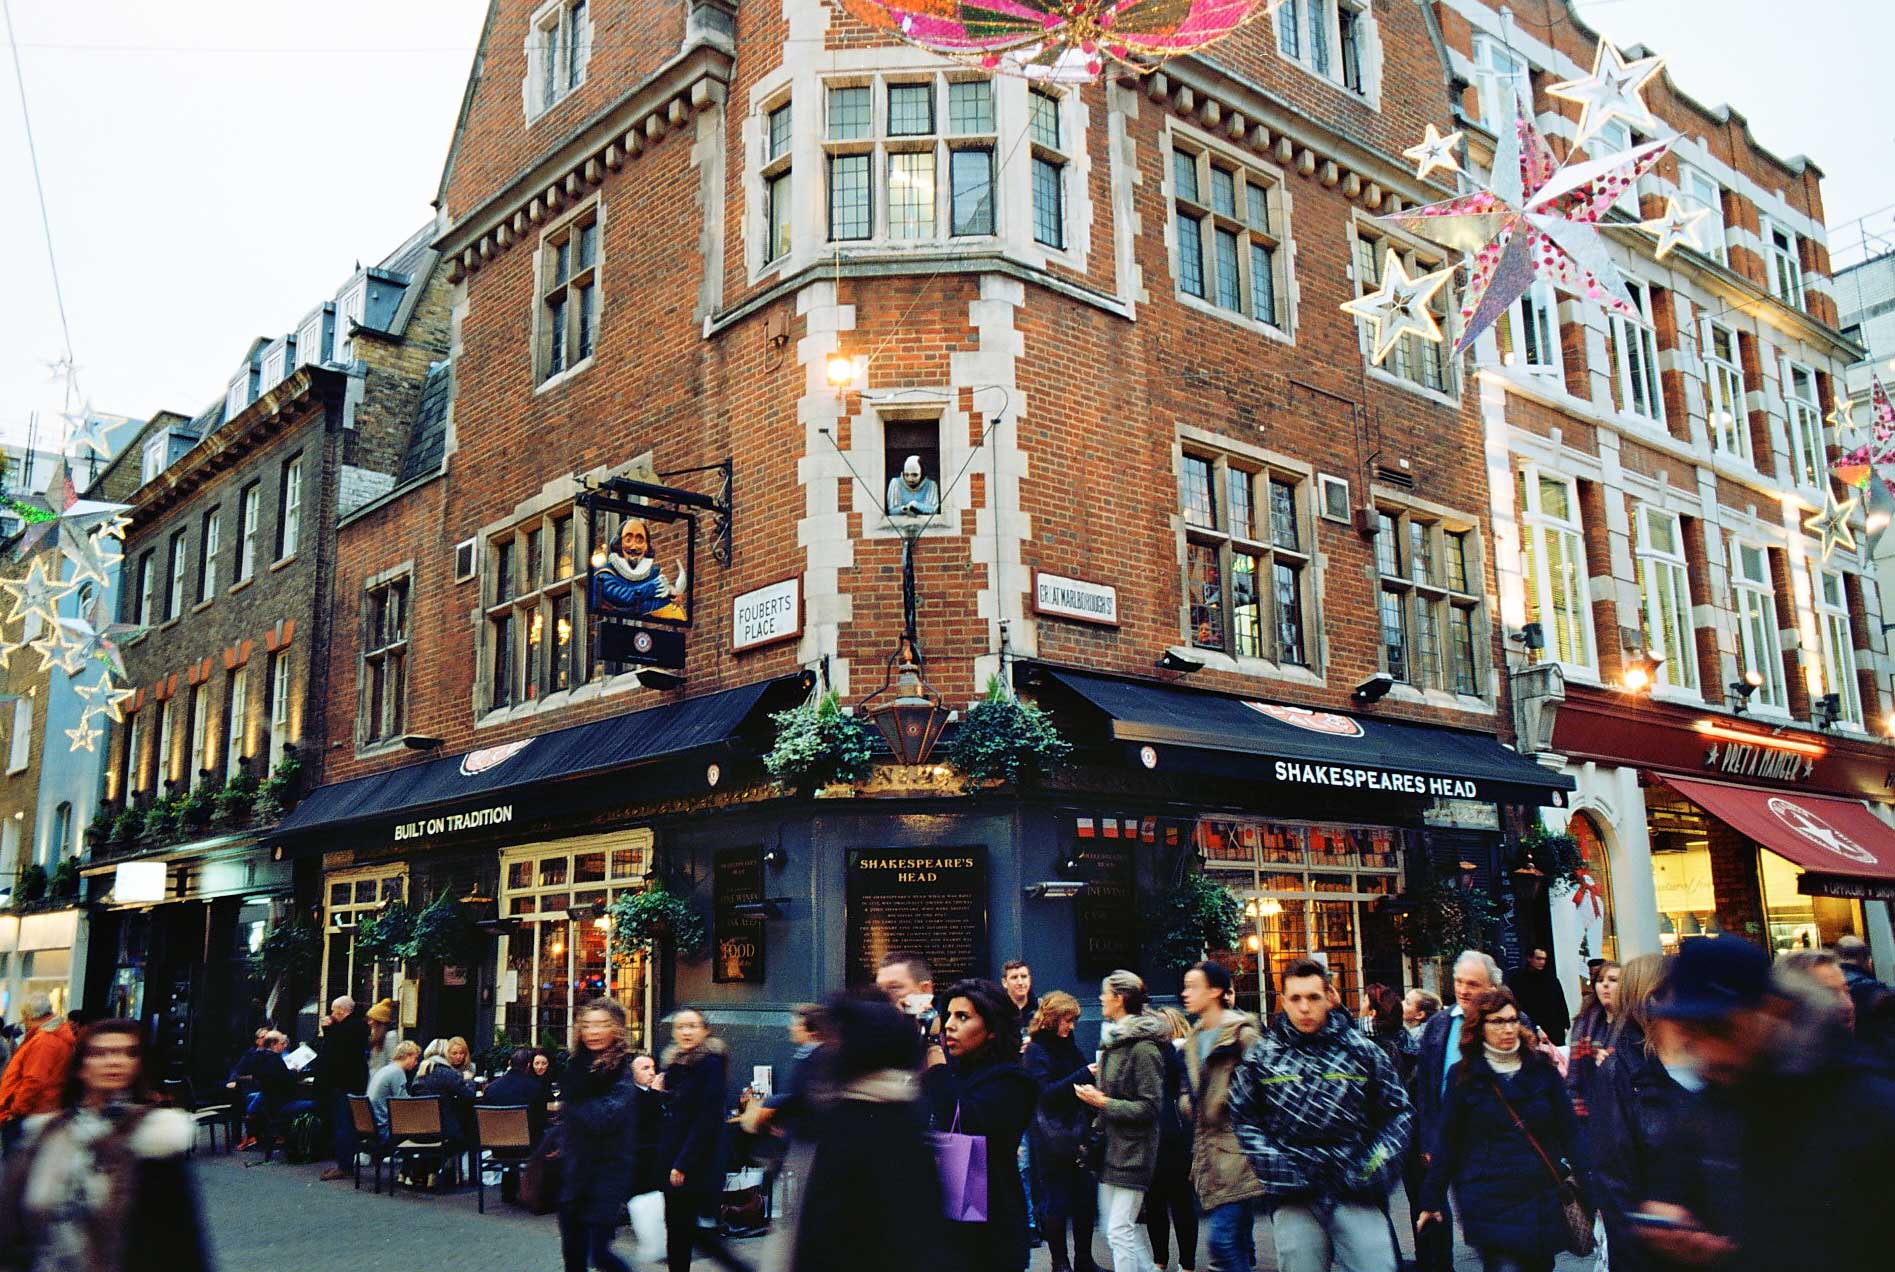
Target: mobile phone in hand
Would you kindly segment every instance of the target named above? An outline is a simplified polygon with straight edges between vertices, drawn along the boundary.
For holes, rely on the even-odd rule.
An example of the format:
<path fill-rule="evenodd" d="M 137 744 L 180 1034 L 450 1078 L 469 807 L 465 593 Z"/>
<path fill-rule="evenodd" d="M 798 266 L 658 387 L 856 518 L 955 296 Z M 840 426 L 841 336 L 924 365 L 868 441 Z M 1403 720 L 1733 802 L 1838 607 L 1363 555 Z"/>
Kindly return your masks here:
<path fill-rule="evenodd" d="M 1677 1231 L 1696 1231 L 1700 1230 L 1697 1224 L 1669 1216 L 1637 1211 L 1627 1213 L 1627 1220 L 1636 1225 L 1659 1229 Z"/>

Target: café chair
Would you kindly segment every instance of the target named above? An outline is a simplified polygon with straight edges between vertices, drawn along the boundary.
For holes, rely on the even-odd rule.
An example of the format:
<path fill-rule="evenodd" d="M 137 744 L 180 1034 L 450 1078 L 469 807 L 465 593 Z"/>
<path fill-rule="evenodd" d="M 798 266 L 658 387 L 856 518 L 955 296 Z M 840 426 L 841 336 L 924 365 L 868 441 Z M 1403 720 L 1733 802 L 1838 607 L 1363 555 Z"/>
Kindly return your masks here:
<path fill-rule="evenodd" d="M 459 1156 L 450 1150 L 445 1137 L 440 1096 L 394 1098 L 388 1101 L 390 1130 L 393 1146 L 391 1150 L 391 1197 L 395 1194 L 402 1168 L 415 1162 L 438 1162 L 440 1171 L 444 1174 L 450 1160 Z"/>
<path fill-rule="evenodd" d="M 499 1170 L 503 1183 L 509 1172 L 514 1175 L 517 1187 L 518 1173 L 524 1168 L 532 1153 L 529 1117 L 527 1106 L 498 1106 L 476 1105 L 477 1145 L 474 1168 L 477 1179 L 478 1212 L 484 1213 L 485 1172 L 490 1168 Z"/>
<path fill-rule="evenodd" d="M 356 1140 L 355 1151 L 352 1160 L 354 1188 L 359 1191 L 361 1158 L 365 1153 L 370 1157 L 374 1172 L 373 1185 L 375 1193 L 379 1194 L 382 1164 L 391 1157 L 391 1152 L 382 1145 L 374 1117 L 372 1105 L 366 1095 L 349 1095 L 348 1100 L 352 1127 Z"/>
<path fill-rule="evenodd" d="M 233 1149 L 232 1120 L 241 1116 L 233 1112 L 234 1104 L 228 1103 L 199 1105 L 192 1086 L 187 1078 L 168 1078 L 161 1082 L 162 1093 L 174 1107 L 189 1114 L 193 1120 L 196 1128 L 208 1129 L 210 1150 L 215 1154 L 217 1147 L 217 1133 L 220 1128 L 224 1131 L 226 1153 Z M 190 1152 L 195 1153 L 195 1132 Z"/>

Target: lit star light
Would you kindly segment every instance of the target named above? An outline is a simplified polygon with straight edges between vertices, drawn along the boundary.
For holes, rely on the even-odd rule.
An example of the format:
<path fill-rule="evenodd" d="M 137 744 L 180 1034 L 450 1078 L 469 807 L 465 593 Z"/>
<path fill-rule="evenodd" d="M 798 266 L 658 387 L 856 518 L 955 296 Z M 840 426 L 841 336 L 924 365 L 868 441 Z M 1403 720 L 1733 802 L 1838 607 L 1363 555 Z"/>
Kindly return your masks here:
<path fill-rule="evenodd" d="M 1516 100 L 1514 126 L 1500 129 L 1489 188 L 1377 219 L 1469 255 L 1469 279 L 1461 304 L 1462 327 L 1454 352 L 1463 352 L 1541 277 L 1571 295 L 1600 303 L 1629 321 L 1644 324 L 1597 226 L 1621 195 L 1669 149 L 1670 139 L 1646 143 L 1625 152 L 1573 164 L 1560 164 L 1535 126 L 1526 103 Z"/>
<path fill-rule="evenodd" d="M 1403 156 L 1418 163 L 1416 179 L 1424 179 L 1437 170 L 1453 173 L 1462 173 L 1455 149 L 1463 139 L 1463 132 L 1458 130 L 1442 135 L 1433 122 L 1426 124 L 1425 140 L 1401 152 Z"/>
<path fill-rule="evenodd" d="M 1681 245 L 1703 251 L 1697 224 L 1710 214 L 1708 208 L 1686 209 L 1676 197 L 1667 197 L 1665 211 L 1661 217 L 1641 222 L 1640 228 L 1657 236 L 1656 257 L 1663 260 L 1672 250 Z"/>
<path fill-rule="evenodd" d="M 1374 327 L 1372 361 L 1379 366 L 1403 335 L 1413 334 L 1426 341 L 1438 342 L 1443 338 L 1436 319 L 1427 305 L 1452 276 L 1453 270 L 1449 268 L 1410 278 L 1396 252 L 1389 250 L 1386 254 L 1381 284 L 1376 290 L 1341 305 L 1344 311 L 1369 322 Z"/>
<path fill-rule="evenodd" d="M 108 583 L 110 570 L 123 560 L 116 541 L 97 531 L 88 533 L 72 523 L 63 523 L 58 537 L 63 559 L 73 565 L 69 581 L 75 585 L 89 581 L 104 585 Z"/>
<path fill-rule="evenodd" d="M 97 742 L 104 734 L 92 724 L 94 713 L 86 710 L 81 716 L 79 724 L 75 727 L 63 731 L 70 740 L 70 751 L 77 752 L 82 750 L 89 752 L 94 751 Z"/>
<path fill-rule="evenodd" d="M 1548 95 L 1581 104 L 1582 110 L 1573 145 L 1583 146 L 1613 119 L 1621 120 L 1634 130 L 1655 133 L 1661 126 L 1642 100 L 1642 90 L 1663 66 L 1663 59 L 1653 55 L 1628 63 L 1608 41 L 1602 39 L 1597 46 L 1591 75 L 1582 79 L 1561 82 L 1548 86 Z"/>
<path fill-rule="evenodd" d="M 1855 402 L 1852 397 L 1838 395 L 1832 408 L 1824 420 L 1839 445 L 1855 431 Z"/>
<path fill-rule="evenodd" d="M 1856 549 L 1855 535 L 1849 519 L 1860 500 L 1854 498 L 1838 503 L 1832 491 L 1824 491 L 1824 507 L 1802 522 L 1804 529 L 1819 536 L 1821 543 L 1821 557 L 1826 563 L 1837 546 L 1852 552 Z"/>
<path fill-rule="evenodd" d="M 13 607 L 7 621 L 22 621 L 35 613 L 48 622 L 55 622 L 57 618 L 56 606 L 59 600 L 71 590 L 72 585 L 48 579 L 40 562 L 35 561 L 23 580 L 0 580 L 0 588 L 13 596 Z"/>
<path fill-rule="evenodd" d="M 88 401 L 79 412 L 66 413 L 65 418 L 70 425 L 65 447 L 68 453 L 82 453 L 89 451 L 108 459 L 111 453 L 110 443 L 105 435 L 106 422 L 95 414 L 92 404 Z"/>
<path fill-rule="evenodd" d="M 89 703 L 91 708 L 105 715 L 115 722 L 122 722 L 124 718 L 122 704 L 136 696 L 134 690 L 117 687 L 109 670 L 101 670 L 98 680 L 90 685 L 80 684 L 74 686 L 74 691 Z"/>

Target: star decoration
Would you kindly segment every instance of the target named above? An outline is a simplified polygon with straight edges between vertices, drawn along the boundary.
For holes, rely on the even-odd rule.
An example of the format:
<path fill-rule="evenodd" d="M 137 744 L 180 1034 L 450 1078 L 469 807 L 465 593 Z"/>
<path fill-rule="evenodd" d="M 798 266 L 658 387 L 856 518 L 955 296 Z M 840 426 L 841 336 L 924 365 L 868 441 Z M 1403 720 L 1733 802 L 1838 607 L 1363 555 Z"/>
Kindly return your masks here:
<path fill-rule="evenodd" d="M 1546 90 L 1551 96 L 1581 104 L 1581 114 L 1573 145 L 1583 146 L 1613 119 L 1623 120 L 1631 128 L 1649 133 L 1657 131 L 1661 125 L 1643 102 L 1642 90 L 1663 66 L 1663 59 L 1655 56 L 1643 58 L 1628 63 L 1610 42 L 1602 39 L 1597 46 L 1592 72 L 1587 78 L 1552 84 Z"/>
<path fill-rule="evenodd" d="M 1396 252 L 1387 250 L 1381 282 L 1377 289 L 1340 306 L 1344 311 L 1369 322 L 1374 328 L 1372 361 L 1380 365 L 1403 335 L 1413 334 L 1426 341 L 1438 342 L 1443 338 L 1434 314 L 1428 308 L 1428 304 L 1453 275 L 1452 267 L 1410 278 Z"/>
<path fill-rule="evenodd" d="M 1825 422 L 1840 445 L 1857 427 L 1854 417 L 1855 403 L 1852 397 L 1838 396 L 1833 407 L 1825 418 Z"/>
<path fill-rule="evenodd" d="M 1401 152 L 1403 156 L 1417 162 L 1416 179 L 1425 179 L 1436 170 L 1452 173 L 1463 173 L 1454 149 L 1461 141 L 1464 134 L 1458 130 L 1442 135 L 1431 121 L 1426 126 L 1424 141 Z"/>
<path fill-rule="evenodd" d="M 74 686 L 74 692 L 91 705 L 91 709 L 100 712 L 115 722 L 122 722 L 124 717 L 122 704 L 136 696 L 135 690 L 117 687 L 109 670 L 102 670 L 97 681 L 90 685 L 79 684 Z"/>
<path fill-rule="evenodd" d="M 1831 490 L 1824 492 L 1824 507 L 1802 522 L 1804 529 L 1821 537 L 1821 558 L 1826 563 L 1837 546 L 1852 552 L 1856 549 L 1856 538 L 1849 519 L 1859 501 L 1856 497 L 1839 503 Z"/>
<path fill-rule="evenodd" d="M 82 750 L 89 752 L 94 751 L 96 744 L 103 735 L 102 731 L 92 724 L 94 713 L 86 710 L 81 716 L 79 724 L 75 727 L 63 731 L 70 740 L 70 751 L 77 752 Z"/>
<path fill-rule="evenodd" d="M 78 412 L 67 413 L 65 417 L 70 427 L 66 442 L 67 452 L 90 451 L 109 459 L 111 452 L 110 442 L 105 435 L 106 422 L 96 415 L 89 400 Z"/>
<path fill-rule="evenodd" d="M 1380 218 L 1392 226 L 1469 254 L 1469 280 L 1460 311 L 1463 322 L 1454 352 L 1463 352 L 1541 277 L 1572 295 L 1599 302 L 1628 321 L 1644 322 L 1597 227 L 1620 196 L 1670 148 L 1671 140 L 1648 142 L 1625 152 L 1577 163 L 1559 163 L 1535 125 L 1525 103 L 1516 101 L 1514 127 L 1500 130 L 1489 188 Z"/>
<path fill-rule="evenodd" d="M 24 579 L 14 580 L 0 580 L 0 588 L 13 596 L 14 600 L 12 612 L 8 616 L 8 621 L 23 621 L 30 615 L 38 614 L 49 622 L 57 621 L 56 604 L 71 589 L 72 585 L 48 579 L 41 563 L 35 560 Z"/>
<path fill-rule="evenodd" d="M 68 630 L 69 642 L 79 663 L 98 661 L 120 679 L 125 679 L 127 674 L 118 640 L 147 630 L 138 625 L 104 621 L 101 602 L 95 602 L 90 616 L 81 620 L 61 620 Z"/>
<path fill-rule="evenodd" d="M 1895 407 L 1878 376 L 1871 375 L 1870 395 L 1871 419 L 1868 438 L 1863 441 L 1843 440 L 1843 430 L 1856 431 L 1853 399 L 1839 397 L 1827 420 L 1837 430 L 1839 443 L 1850 448 L 1837 459 L 1830 472 L 1845 486 L 1862 491 L 1866 502 L 1866 549 L 1872 557 L 1895 516 Z"/>
<path fill-rule="evenodd" d="M 1697 229 L 1697 223 L 1709 215 L 1709 208 L 1686 209 L 1676 197 L 1667 197 L 1664 215 L 1657 218 L 1640 222 L 1640 228 L 1657 236 L 1656 258 L 1663 259 L 1678 246 L 1683 245 L 1699 251 L 1704 250 Z"/>
<path fill-rule="evenodd" d="M 58 537 L 63 559 L 73 565 L 69 582 L 76 585 L 92 580 L 102 586 L 108 583 L 111 569 L 122 562 L 122 553 L 116 550 L 116 541 L 107 538 L 100 532 L 87 533 L 70 522 L 63 523 Z"/>
<path fill-rule="evenodd" d="M 28 520 L 17 541 L 14 551 L 17 558 L 25 559 L 44 549 L 52 541 L 63 542 L 63 537 L 69 529 L 88 534 L 95 533 L 115 537 L 122 531 L 123 512 L 129 505 L 75 498 L 50 514 L 43 514 L 39 520 Z"/>
<path fill-rule="evenodd" d="M 48 658 L 48 650 L 52 651 L 50 660 L 70 677 L 78 675 L 86 666 L 98 647 L 97 633 L 90 622 L 82 618 L 62 618 L 31 648 L 42 653 L 42 659 Z"/>

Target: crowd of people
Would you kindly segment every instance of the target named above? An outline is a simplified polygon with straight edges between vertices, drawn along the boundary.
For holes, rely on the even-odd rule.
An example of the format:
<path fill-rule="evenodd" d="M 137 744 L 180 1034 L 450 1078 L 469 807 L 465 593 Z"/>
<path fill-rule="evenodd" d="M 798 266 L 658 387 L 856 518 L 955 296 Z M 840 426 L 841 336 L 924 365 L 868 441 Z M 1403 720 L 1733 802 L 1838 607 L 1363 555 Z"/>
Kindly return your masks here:
<path fill-rule="evenodd" d="M 1445 1272 L 1453 1267 L 1456 1228 L 1486 1272 L 1548 1272 L 1562 1251 L 1590 1255 L 1612 1271 L 1884 1267 L 1895 1229 L 1895 993 L 1876 979 L 1861 941 L 1778 956 L 1731 936 L 1687 941 L 1676 955 L 1596 962 L 1572 1020 L 1538 950 L 1508 976 L 1481 950 L 1454 960 L 1451 1001 L 1371 984 L 1352 1013 L 1324 961 L 1296 957 L 1277 971 L 1275 1013 L 1263 1022 L 1237 1009 L 1231 967 L 1208 959 L 1182 975 L 1178 1009 L 1155 1005 L 1139 975 L 1115 970 L 1098 987 L 1101 1039 L 1089 1057 L 1074 1037 L 1084 1012 L 1071 992 L 1034 994 L 1030 967 L 1012 962 L 999 980 L 962 979 L 938 992 L 925 956 L 889 954 L 872 989 L 838 994 L 793 1013 L 794 1056 L 781 1089 L 743 1109 L 743 1130 L 786 1141 L 784 1162 L 801 1186 L 777 1218 L 794 1272 L 1021 1272 L 1043 1244 L 1054 1272 L 1091 1272 L 1099 1237 L 1116 1272 L 1255 1269 L 1257 1229 L 1267 1224 L 1279 1272 Z M 286 1065 L 284 1034 L 264 1028 L 230 1073 L 254 1138 L 329 1107 L 337 1157 L 323 1179 L 348 1178 L 367 1143 L 347 1114 L 349 1096 L 367 1097 L 383 1142 L 393 1099 L 436 1097 L 448 1157 L 477 1147 L 480 1106 L 525 1109 L 532 1144 L 559 1157 L 554 1203 L 566 1272 L 630 1272 L 613 1242 L 629 1214 L 644 1258 L 683 1272 L 701 1255 L 734 1270 L 748 1266 L 717 1236 L 728 1149 L 729 1050 L 698 1009 L 677 1009 L 663 1056 L 635 1052 L 620 1003 L 599 998 L 581 1007 L 567 1057 L 521 1047 L 491 1082 L 477 1073 L 467 1041 L 391 1038 L 392 1003 L 360 1013 L 346 997 L 332 1004 L 306 1083 Z M 209 1269 L 211 1260 L 185 1160 L 198 1126 L 157 1093 L 143 1028 L 134 1021 L 75 1022 L 34 998 L 0 1078 L 0 1265 L 47 1272 Z M 1398 1182 L 1408 1193 L 1409 1232 L 1399 1234 L 1389 1203 Z"/>

